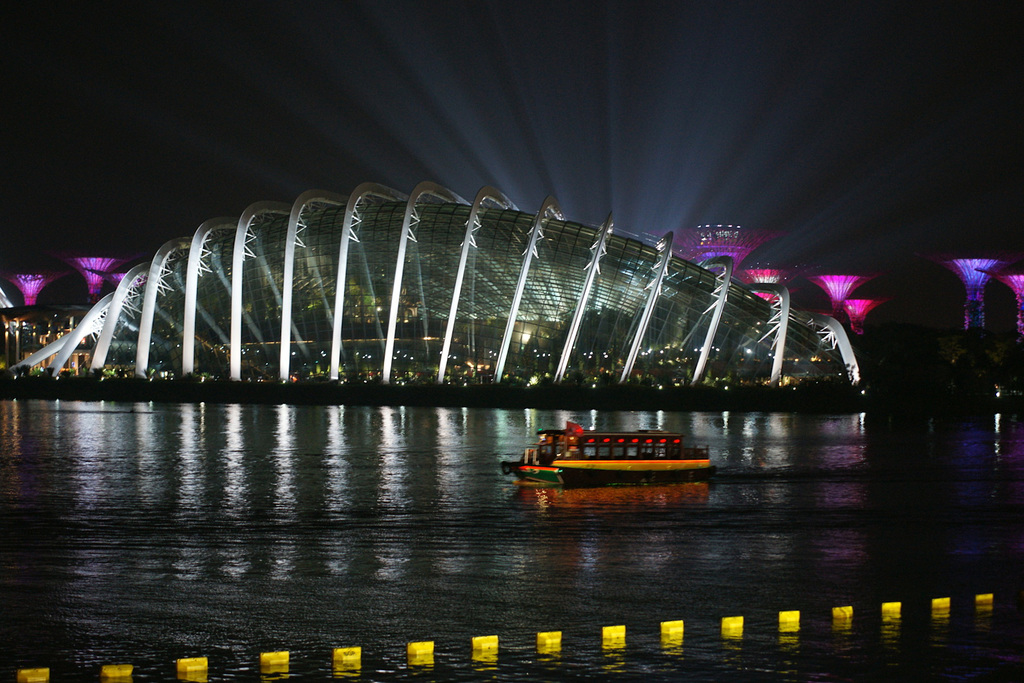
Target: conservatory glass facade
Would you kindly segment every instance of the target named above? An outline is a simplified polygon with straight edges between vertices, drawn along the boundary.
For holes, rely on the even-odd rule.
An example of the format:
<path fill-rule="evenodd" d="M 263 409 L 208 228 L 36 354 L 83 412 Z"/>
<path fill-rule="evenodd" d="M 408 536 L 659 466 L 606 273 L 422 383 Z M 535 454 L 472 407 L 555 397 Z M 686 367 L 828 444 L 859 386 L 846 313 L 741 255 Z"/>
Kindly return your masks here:
<path fill-rule="evenodd" d="M 246 380 L 327 380 L 420 383 L 643 382 L 662 386 L 700 381 L 768 381 L 777 329 L 772 305 L 741 284 L 731 281 L 709 352 L 706 377 L 693 377 L 721 292 L 722 273 L 672 256 L 664 269 L 662 247 L 616 233 L 613 227 L 596 227 L 564 220 L 557 208 L 534 215 L 517 209 L 498 192 L 481 193 L 473 204 L 426 182 L 409 195 L 366 184 L 346 198 L 306 193 L 293 205 L 260 203 L 237 219 L 207 222 L 185 248 L 173 248 L 144 274 L 123 285 L 123 303 L 108 310 L 109 348 L 93 355 L 93 368 L 113 373 L 178 377 L 189 374 Z M 808 318 L 791 314 L 785 348 L 785 377 L 846 375 L 844 356 Z M 140 331 L 151 317 L 148 348 L 139 352 Z M 145 305 L 145 291 L 156 287 L 152 305 Z"/>

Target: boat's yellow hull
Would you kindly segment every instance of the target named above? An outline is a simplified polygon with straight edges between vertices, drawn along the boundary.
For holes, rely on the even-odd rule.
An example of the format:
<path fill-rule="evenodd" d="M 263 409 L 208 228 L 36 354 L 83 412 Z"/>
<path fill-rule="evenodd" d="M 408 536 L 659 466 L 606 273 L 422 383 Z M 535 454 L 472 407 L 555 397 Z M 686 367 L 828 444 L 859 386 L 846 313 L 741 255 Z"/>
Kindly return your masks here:
<path fill-rule="evenodd" d="M 717 469 L 706 460 L 670 461 L 652 460 L 613 461 L 558 460 L 547 467 L 513 463 L 507 463 L 507 471 L 516 473 L 520 478 L 519 483 L 544 486 L 559 485 L 570 487 L 582 487 L 624 484 L 642 484 L 702 481 L 711 477 Z"/>

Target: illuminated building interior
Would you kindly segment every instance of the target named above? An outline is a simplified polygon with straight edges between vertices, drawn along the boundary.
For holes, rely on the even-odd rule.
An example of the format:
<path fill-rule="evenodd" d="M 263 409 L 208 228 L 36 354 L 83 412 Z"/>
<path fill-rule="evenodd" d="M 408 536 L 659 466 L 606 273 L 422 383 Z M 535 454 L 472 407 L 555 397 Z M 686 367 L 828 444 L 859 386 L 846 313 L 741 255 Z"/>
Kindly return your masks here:
<path fill-rule="evenodd" d="M 0 368 L 8 368 L 48 347 L 62 344 L 65 337 L 73 332 L 78 323 L 91 307 L 83 304 L 45 304 L 32 306 L 10 307 L 0 313 L 3 323 L 4 353 L 0 360 Z M 75 373 L 87 371 L 91 352 L 88 342 L 74 348 L 65 361 L 69 370 Z"/>

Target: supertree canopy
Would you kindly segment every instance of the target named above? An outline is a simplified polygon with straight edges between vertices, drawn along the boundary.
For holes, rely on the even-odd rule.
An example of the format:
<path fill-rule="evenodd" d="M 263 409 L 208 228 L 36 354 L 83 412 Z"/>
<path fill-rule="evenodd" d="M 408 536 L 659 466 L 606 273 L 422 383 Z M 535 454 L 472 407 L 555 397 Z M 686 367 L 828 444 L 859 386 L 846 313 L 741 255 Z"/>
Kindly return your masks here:
<path fill-rule="evenodd" d="M 820 287 L 828 294 L 832 306 L 833 314 L 837 315 L 843 311 L 843 304 L 853 291 L 876 276 L 875 274 L 863 275 L 835 274 L 809 276 L 807 279 Z"/>
<path fill-rule="evenodd" d="M 742 270 L 740 276 L 743 281 L 749 284 L 784 284 L 792 278 L 794 271 L 791 269 L 768 267 L 756 267 Z M 756 292 L 757 295 L 767 300 L 773 300 L 776 295 L 765 292 Z"/>
<path fill-rule="evenodd" d="M 851 330 L 857 334 L 863 334 L 863 323 L 866 316 L 872 309 L 889 300 L 888 298 L 881 298 L 879 299 L 848 299 L 844 300 L 843 305 L 845 311 L 849 319 Z"/>
<path fill-rule="evenodd" d="M 989 274 L 1010 288 L 1014 293 L 1016 299 L 1017 309 L 1017 331 L 1019 340 L 1024 342 L 1024 265 L 1013 266 L 1005 267 L 1000 270 L 989 271 Z"/>
<path fill-rule="evenodd" d="M 698 263 L 717 256 L 731 256 L 736 267 L 756 248 L 767 241 L 778 237 L 781 233 L 762 230 L 743 228 L 737 225 L 703 225 L 690 230 L 684 230 L 675 242 L 675 247 L 683 258 Z"/>
<path fill-rule="evenodd" d="M 759 267 L 746 269 L 742 270 L 742 278 L 745 282 L 752 283 L 764 283 L 783 284 L 787 281 L 792 278 L 792 270 L 780 268 Z"/>
<path fill-rule="evenodd" d="M 128 261 L 132 260 L 133 256 L 88 256 L 72 253 L 56 253 L 55 256 L 67 263 L 80 273 L 86 281 L 90 298 L 93 303 L 97 302 L 106 275 L 114 269 Z"/>
<path fill-rule="evenodd" d="M 991 272 L 1000 270 L 1020 259 L 1022 255 L 1001 253 L 984 256 L 974 257 L 957 257 L 946 254 L 929 255 L 925 257 L 954 272 L 963 282 L 966 292 L 964 320 L 964 329 L 983 328 L 985 324 L 984 307 L 984 289 L 991 277 Z"/>
<path fill-rule="evenodd" d="M 67 271 L 55 271 L 43 270 L 29 273 L 4 273 L 0 275 L 14 284 L 23 295 L 24 305 L 28 306 L 35 305 L 40 291 L 51 282 L 67 274 Z"/>

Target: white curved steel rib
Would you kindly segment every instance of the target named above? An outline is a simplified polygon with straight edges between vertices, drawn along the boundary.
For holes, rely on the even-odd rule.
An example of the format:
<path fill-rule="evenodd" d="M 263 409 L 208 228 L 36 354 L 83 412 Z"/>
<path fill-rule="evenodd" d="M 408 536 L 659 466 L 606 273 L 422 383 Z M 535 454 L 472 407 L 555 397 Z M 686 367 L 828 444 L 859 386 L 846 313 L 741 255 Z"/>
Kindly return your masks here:
<path fill-rule="evenodd" d="M 164 280 L 166 263 L 174 255 L 190 248 L 190 240 L 186 237 L 181 237 L 167 242 L 158 249 L 149 267 L 147 282 L 140 319 L 136 358 L 135 376 L 143 379 L 147 376 L 154 315 L 157 295 L 160 289 L 165 286 Z"/>
<path fill-rule="evenodd" d="M 70 333 L 61 337 L 17 363 L 10 367 L 10 371 L 15 372 L 22 368 L 31 368 L 46 359 L 59 353 L 71 340 L 75 339 L 68 354 L 68 359 L 71 353 L 86 336 L 94 331 L 95 325 L 106 312 L 113 296 L 113 292 L 103 297 L 100 301 L 93 305 L 76 328 Z M 66 359 L 54 371 L 51 364 L 50 372 L 56 376 Z"/>
<path fill-rule="evenodd" d="M 844 328 L 836 319 L 830 316 L 807 312 L 810 322 L 829 332 L 835 347 L 839 348 L 850 380 L 852 385 L 859 385 L 860 379 L 859 365 L 855 353 Z"/>
<path fill-rule="evenodd" d="M 775 283 L 757 283 L 750 286 L 752 291 L 773 294 L 778 297 L 779 305 L 777 331 L 773 346 L 773 363 L 770 381 L 770 386 L 778 387 L 781 381 L 791 306 L 791 299 L 788 287 Z"/>
<path fill-rule="evenodd" d="M 239 219 L 236 230 L 232 256 L 231 291 L 231 319 L 229 353 L 230 378 L 235 381 L 241 380 L 241 355 L 242 297 L 243 265 L 250 228 L 255 219 L 266 214 L 288 214 L 291 208 L 288 204 L 264 201 L 255 203 L 248 207 Z"/>
<path fill-rule="evenodd" d="M 194 374 L 195 344 L 195 336 L 198 284 L 206 242 L 215 233 L 236 229 L 238 218 L 222 217 L 205 221 L 197 230 L 192 239 L 186 269 L 186 279 L 183 316 L 182 361 L 182 376 Z"/>
<path fill-rule="evenodd" d="M 563 212 L 553 196 L 548 196 L 544 201 L 540 210 L 536 215 L 530 233 L 530 240 L 526 249 L 504 334 L 495 367 L 494 378 L 494 383 L 500 383 L 511 342 L 512 336 L 523 294 L 528 277 L 532 260 L 537 254 L 537 243 L 543 236 L 543 225 L 552 218 L 564 220 Z"/>
<path fill-rule="evenodd" d="M 9 308 L 14 307 L 9 297 L 5 291 L 3 286 L 0 284 L 0 308 Z"/>
<path fill-rule="evenodd" d="M 358 208 L 365 201 L 371 198 L 383 201 L 403 201 L 408 198 L 405 194 L 376 183 L 363 183 L 356 187 L 349 196 L 343 220 L 342 236 L 340 242 L 335 296 L 330 365 L 329 374 L 331 381 L 339 378 L 342 346 L 342 326 L 349 246 L 350 241 L 359 241 L 354 229 L 358 216 Z"/>
<path fill-rule="evenodd" d="M 700 355 L 691 380 L 691 386 L 695 386 L 703 380 L 709 356 L 727 301 L 734 265 L 733 257 L 727 256 L 718 256 L 708 260 L 703 264 L 707 266 L 720 265 L 724 268 L 721 284 L 717 288 L 717 299 L 714 307 L 714 311 Z"/>
<path fill-rule="evenodd" d="M 658 243 L 657 248 L 662 254 L 662 260 L 656 267 L 656 277 L 651 286 L 651 291 L 636 332 L 620 378 L 620 383 L 626 383 L 631 373 L 637 357 L 656 304 L 660 296 L 663 282 L 672 258 L 671 247 L 673 240 L 673 233 L 669 231 Z"/>
<path fill-rule="evenodd" d="M 498 190 L 490 186 L 485 186 L 479 190 L 474 200 L 467 222 L 452 298 L 440 359 L 436 383 L 443 383 L 455 327 L 456 319 L 465 272 L 471 247 L 476 247 L 473 233 L 480 228 L 478 214 L 486 200 L 495 208 L 509 210 L 518 210 L 514 203 Z"/>
<path fill-rule="evenodd" d="M 95 371 L 103 368 L 106 362 L 106 358 L 115 330 L 117 322 L 127 297 L 137 281 L 146 279 L 150 264 L 140 264 L 129 270 L 121 280 L 116 288 L 107 311 L 102 330 L 93 351 L 90 369 Z"/>
<path fill-rule="evenodd" d="M 282 289 L 279 366 L 279 381 L 287 380 L 290 374 L 292 318 L 292 304 L 294 284 L 294 271 L 295 249 L 300 242 L 298 236 L 303 210 L 310 204 L 320 204 L 341 205 L 345 203 L 345 198 L 335 193 L 321 190 L 310 190 L 300 195 L 293 204 L 289 217 L 285 247 Z"/>
<path fill-rule="evenodd" d="M 579 298 L 555 375 L 554 379 L 555 383 L 561 383 L 567 368 L 579 331 L 593 285 L 599 270 L 600 259 L 605 255 L 607 238 L 612 234 L 614 224 L 611 212 L 600 229 L 597 240 L 591 248 L 594 253 L 591 261 L 587 267 L 588 271 L 584 286 Z"/>
<path fill-rule="evenodd" d="M 70 335 L 64 335 L 67 340 L 57 354 L 55 359 L 48 368 L 52 376 L 57 377 L 61 369 L 67 363 L 78 346 L 88 335 L 94 332 L 96 324 L 109 309 L 109 304 L 113 297 L 112 293 L 103 297 L 86 315 L 81 322 Z M 107 306 L 102 306 L 105 301 Z"/>
<path fill-rule="evenodd" d="M 415 211 L 416 204 L 422 196 L 432 196 L 445 202 L 467 204 L 463 199 L 446 188 L 429 181 L 425 181 L 418 184 L 408 198 L 403 223 L 402 232 L 399 244 L 389 311 L 389 320 L 381 375 L 383 384 L 389 384 L 392 368 L 399 307 L 406 252 L 409 240 L 416 241 L 413 231 L 413 221 L 418 221 Z"/>

